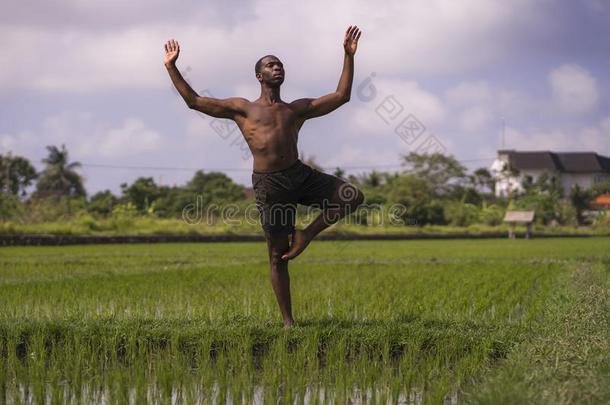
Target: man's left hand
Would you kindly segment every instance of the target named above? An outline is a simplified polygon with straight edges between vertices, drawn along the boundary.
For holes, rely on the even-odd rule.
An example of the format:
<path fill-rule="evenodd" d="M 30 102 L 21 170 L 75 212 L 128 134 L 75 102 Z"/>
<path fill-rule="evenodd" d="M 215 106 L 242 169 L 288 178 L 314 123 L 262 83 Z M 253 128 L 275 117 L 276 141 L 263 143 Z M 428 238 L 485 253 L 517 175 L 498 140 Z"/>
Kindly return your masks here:
<path fill-rule="evenodd" d="M 354 55 L 356 51 L 357 47 L 358 41 L 361 35 L 360 29 L 356 26 L 349 26 L 345 34 L 344 43 L 344 49 L 346 54 L 350 55 Z"/>

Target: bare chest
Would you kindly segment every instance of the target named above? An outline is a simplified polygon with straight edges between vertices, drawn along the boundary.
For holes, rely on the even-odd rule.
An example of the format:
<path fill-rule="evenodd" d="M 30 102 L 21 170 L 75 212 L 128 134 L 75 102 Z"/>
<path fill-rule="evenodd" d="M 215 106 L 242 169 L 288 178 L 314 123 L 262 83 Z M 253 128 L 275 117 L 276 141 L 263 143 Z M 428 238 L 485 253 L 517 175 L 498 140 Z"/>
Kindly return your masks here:
<path fill-rule="evenodd" d="M 289 107 L 283 104 L 270 106 L 258 106 L 250 110 L 245 124 L 251 129 L 261 128 L 270 129 L 278 128 L 279 129 L 284 130 L 292 128 L 296 128 L 296 115 Z"/>

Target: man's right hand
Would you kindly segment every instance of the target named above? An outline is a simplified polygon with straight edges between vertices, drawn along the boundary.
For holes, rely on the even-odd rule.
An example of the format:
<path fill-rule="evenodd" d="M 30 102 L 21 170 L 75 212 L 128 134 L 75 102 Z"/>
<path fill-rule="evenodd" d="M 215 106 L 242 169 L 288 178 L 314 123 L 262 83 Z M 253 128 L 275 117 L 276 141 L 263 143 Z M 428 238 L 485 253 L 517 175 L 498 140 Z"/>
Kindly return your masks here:
<path fill-rule="evenodd" d="M 168 41 L 165 45 L 165 51 L 164 64 L 167 66 L 175 63 L 179 55 L 180 51 L 180 47 L 177 41 L 172 39 Z"/>

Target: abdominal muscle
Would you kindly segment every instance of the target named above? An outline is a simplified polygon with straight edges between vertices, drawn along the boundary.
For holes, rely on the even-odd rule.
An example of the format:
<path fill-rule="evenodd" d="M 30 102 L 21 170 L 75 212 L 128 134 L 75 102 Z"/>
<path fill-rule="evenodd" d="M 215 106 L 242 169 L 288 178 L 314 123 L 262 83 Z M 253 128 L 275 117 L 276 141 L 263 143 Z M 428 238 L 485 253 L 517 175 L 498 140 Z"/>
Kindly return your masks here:
<path fill-rule="evenodd" d="M 292 165 L 298 158 L 298 151 L 297 147 L 298 133 L 302 123 L 296 120 L 293 111 L 284 104 L 278 104 L 277 106 L 261 108 L 253 105 L 248 114 L 248 118 L 236 121 L 246 141 L 253 156 L 253 170 L 260 172 L 266 172 L 282 170 Z"/>
<path fill-rule="evenodd" d="M 297 136 L 292 134 L 268 133 L 264 135 L 260 134 L 254 134 L 246 138 L 254 159 L 253 166 L 253 170 L 260 172 L 276 171 L 285 169 L 292 165 L 298 159 Z"/>

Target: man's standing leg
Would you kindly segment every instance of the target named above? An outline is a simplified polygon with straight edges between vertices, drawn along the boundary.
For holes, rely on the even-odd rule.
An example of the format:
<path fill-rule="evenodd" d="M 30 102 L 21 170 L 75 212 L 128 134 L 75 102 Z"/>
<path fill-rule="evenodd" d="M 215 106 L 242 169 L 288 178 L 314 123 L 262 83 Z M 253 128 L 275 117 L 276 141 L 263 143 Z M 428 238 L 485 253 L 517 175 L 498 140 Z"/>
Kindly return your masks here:
<path fill-rule="evenodd" d="M 291 326 L 293 322 L 291 306 L 290 283 L 288 269 L 288 262 L 280 258 L 289 248 L 289 240 L 288 233 L 271 233 L 265 232 L 266 236 L 268 248 L 271 271 L 271 281 L 283 319 L 285 328 Z"/>
<path fill-rule="evenodd" d="M 272 285 L 282 315 L 284 326 L 288 327 L 293 324 L 288 267 L 288 263 L 280 258 L 289 248 L 289 236 L 294 230 L 294 224 L 296 213 L 296 202 L 290 201 L 290 184 L 283 172 L 272 174 L 253 173 L 253 187 L 255 192 L 257 207 L 259 211 L 262 226 L 267 242 Z"/>

